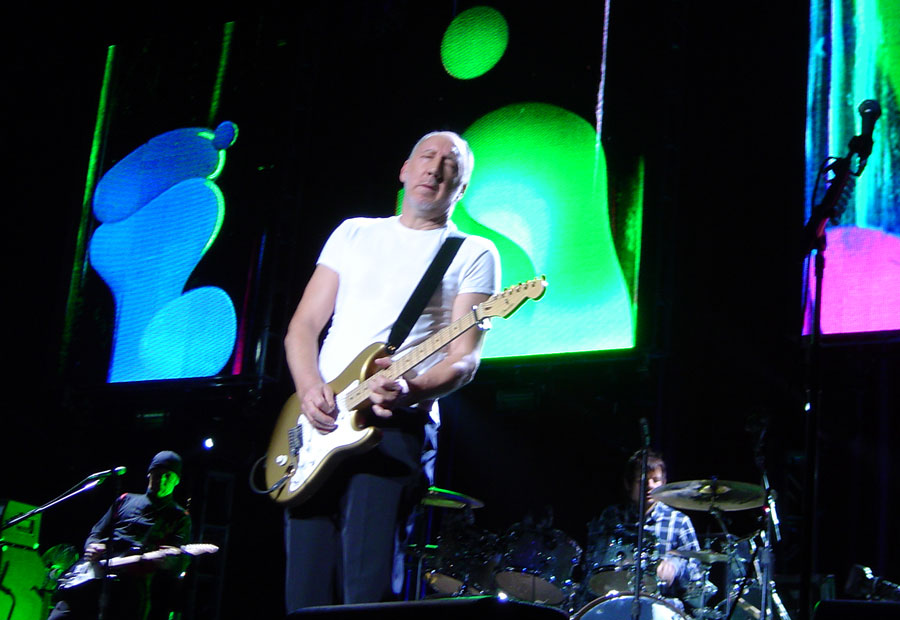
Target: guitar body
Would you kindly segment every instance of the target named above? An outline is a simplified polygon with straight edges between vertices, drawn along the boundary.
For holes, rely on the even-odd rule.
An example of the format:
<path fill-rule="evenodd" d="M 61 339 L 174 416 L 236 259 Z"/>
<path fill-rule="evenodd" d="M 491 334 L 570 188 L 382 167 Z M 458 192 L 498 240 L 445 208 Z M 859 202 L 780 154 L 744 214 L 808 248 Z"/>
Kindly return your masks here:
<path fill-rule="evenodd" d="M 103 575 L 103 569 L 96 563 L 86 560 L 82 560 L 77 563 L 68 570 L 64 575 L 59 578 L 57 588 L 60 592 L 74 589 L 86 583 L 100 579 Z"/>
<path fill-rule="evenodd" d="M 339 413 L 336 420 L 337 428 L 328 434 L 319 433 L 300 411 L 300 400 L 295 392 L 283 406 L 271 437 L 266 458 L 266 484 L 270 489 L 281 481 L 284 482 L 269 494 L 278 503 L 288 505 L 298 504 L 309 498 L 341 462 L 352 456 L 368 451 L 380 441 L 381 431 L 366 424 L 365 413 L 368 408 L 367 403 L 350 410 L 346 402 L 347 393 L 355 388 L 376 370 L 374 360 L 386 355 L 383 344 L 376 343 L 369 346 L 356 357 L 339 376 L 328 384 L 334 392 Z"/>

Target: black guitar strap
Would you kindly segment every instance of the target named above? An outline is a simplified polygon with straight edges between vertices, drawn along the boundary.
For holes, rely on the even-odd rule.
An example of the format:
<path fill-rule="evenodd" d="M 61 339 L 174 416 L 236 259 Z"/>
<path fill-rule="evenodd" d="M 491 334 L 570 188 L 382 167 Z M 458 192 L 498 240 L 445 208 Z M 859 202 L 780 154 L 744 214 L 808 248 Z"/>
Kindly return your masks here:
<path fill-rule="evenodd" d="M 459 249 L 465 238 L 457 236 L 449 236 L 444 242 L 409 299 L 393 326 L 387 342 L 387 349 L 390 354 L 396 351 L 409 334 L 415 323 L 421 315 L 429 299 L 436 289 L 439 283 Z"/>

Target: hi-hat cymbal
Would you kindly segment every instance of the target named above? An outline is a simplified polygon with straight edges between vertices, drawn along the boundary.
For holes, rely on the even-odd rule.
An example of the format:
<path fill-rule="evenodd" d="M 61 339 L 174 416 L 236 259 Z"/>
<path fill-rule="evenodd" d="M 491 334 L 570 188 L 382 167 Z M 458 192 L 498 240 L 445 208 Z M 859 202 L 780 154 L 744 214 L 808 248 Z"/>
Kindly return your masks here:
<path fill-rule="evenodd" d="M 765 498 L 764 489 L 760 486 L 747 483 L 710 479 L 670 483 L 654 489 L 650 494 L 656 500 L 680 510 L 709 510 L 736 511 L 760 507 L 764 504 Z"/>
<path fill-rule="evenodd" d="M 729 556 L 726 554 L 718 553 L 706 550 L 697 551 L 685 549 L 671 549 L 668 553 L 672 555 L 683 557 L 691 559 L 695 559 L 706 564 L 710 564 L 727 561 Z"/>
<path fill-rule="evenodd" d="M 459 509 L 468 507 L 473 509 L 484 507 L 484 502 L 472 497 L 463 494 L 432 486 L 428 488 L 427 492 L 420 502 L 422 505 L 438 507 Z"/>

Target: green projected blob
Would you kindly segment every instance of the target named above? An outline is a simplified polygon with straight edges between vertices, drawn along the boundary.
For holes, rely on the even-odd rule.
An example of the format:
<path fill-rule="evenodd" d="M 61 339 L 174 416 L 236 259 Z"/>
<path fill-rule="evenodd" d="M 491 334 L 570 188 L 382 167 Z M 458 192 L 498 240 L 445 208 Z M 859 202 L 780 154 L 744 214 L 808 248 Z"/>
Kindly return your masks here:
<path fill-rule="evenodd" d="M 481 117 L 463 135 L 474 149 L 476 163 L 469 189 L 455 210 L 452 219 L 462 231 L 492 239 L 500 252 L 504 287 L 545 274 L 550 286 L 540 303 L 523 305 L 514 318 L 486 338 L 484 357 L 506 357 L 630 348 L 636 344 L 631 302 L 611 236 L 608 215 L 605 156 L 596 146 L 595 129 L 579 115 L 546 103 L 523 103 L 507 106 Z"/>
<path fill-rule="evenodd" d="M 508 25 L 502 14 L 493 8 L 482 6 L 463 11 L 453 20 L 445 32 L 441 46 L 441 58 L 446 71 L 453 77 L 464 80 L 476 78 L 486 73 L 498 62 L 505 52 L 508 41 Z"/>

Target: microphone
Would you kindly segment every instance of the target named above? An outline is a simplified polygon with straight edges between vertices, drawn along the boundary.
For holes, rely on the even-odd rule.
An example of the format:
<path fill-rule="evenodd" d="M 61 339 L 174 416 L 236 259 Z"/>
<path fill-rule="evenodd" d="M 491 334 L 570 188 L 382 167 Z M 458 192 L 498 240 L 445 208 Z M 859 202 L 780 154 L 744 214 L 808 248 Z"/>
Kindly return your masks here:
<path fill-rule="evenodd" d="M 873 144 L 873 133 L 875 124 L 877 120 L 881 115 L 881 109 L 877 100 L 866 100 L 859 104 L 858 111 L 861 117 L 861 134 L 851 139 L 850 147 L 852 151 L 859 155 L 861 160 L 866 160 L 872 152 Z"/>
<path fill-rule="evenodd" d="M 88 476 L 85 481 L 101 480 L 112 476 L 120 476 L 125 474 L 127 470 L 125 466 L 115 467 L 115 468 L 94 473 Z"/>

